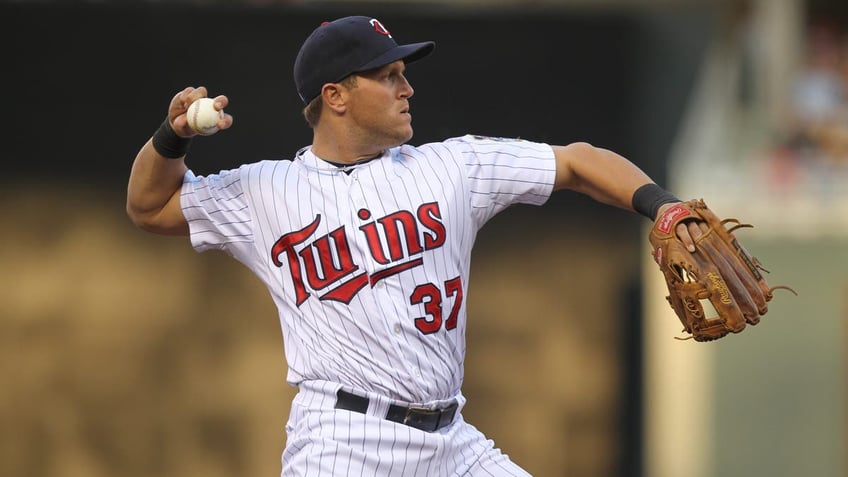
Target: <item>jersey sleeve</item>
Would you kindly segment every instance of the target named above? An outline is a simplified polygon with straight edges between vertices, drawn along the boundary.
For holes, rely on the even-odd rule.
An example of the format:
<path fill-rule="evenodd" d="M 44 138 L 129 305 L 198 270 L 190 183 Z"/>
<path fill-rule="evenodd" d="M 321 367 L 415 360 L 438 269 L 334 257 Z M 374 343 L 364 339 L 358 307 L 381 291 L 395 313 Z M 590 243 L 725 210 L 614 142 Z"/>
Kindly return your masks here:
<path fill-rule="evenodd" d="M 552 147 L 547 144 L 523 140 L 466 135 L 462 137 L 449 140 L 460 146 L 463 153 L 469 186 L 471 206 L 481 225 L 499 212 L 514 204 L 542 205 L 548 200 L 553 190 L 556 173 L 556 163 Z"/>
<path fill-rule="evenodd" d="M 192 246 L 200 252 L 212 249 L 223 250 L 238 257 L 240 249 L 246 250 L 254 243 L 253 220 L 241 179 L 246 167 L 224 171 L 206 176 L 197 176 L 190 170 L 186 172 L 181 191 L 181 206 L 186 220 L 189 226 Z"/>

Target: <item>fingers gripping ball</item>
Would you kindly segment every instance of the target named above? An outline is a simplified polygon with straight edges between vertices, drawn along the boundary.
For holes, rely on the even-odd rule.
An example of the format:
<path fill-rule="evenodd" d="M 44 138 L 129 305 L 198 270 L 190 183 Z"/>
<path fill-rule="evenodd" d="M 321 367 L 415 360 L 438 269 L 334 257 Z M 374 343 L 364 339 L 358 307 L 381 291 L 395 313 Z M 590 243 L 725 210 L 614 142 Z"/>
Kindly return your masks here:
<path fill-rule="evenodd" d="M 767 302 L 771 301 L 774 289 L 786 289 L 795 292 L 791 288 L 783 286 L 769 286 L 761 272 L 765 271 L 758 260 L 746 252 L 732 232 L 737 229 L 751 226 L 747 224 L 741 224 L 735 219 L 719 219 L 706 205 L 703 200 L 692 200 L 671 206 L 656 222 L 649 236 L 652 247 L 652 255 L 662 271 L 669 291 L 668 302 L 684 326 L 684 331 L 697 341 L 709 341 L 721 338 L 729 333 L 739 333 L 748 325 L 755 325 L 768 310 Z M 706 224 L 706 230 L 696 242 L 696 252 L 689 252 L 676 235 L 676 225 L 689 221 Z"/>
<path fill-rule="evenodd" d="M 201 135 L 211 135 L 218 131 L 217 122 L 223 118 L 223 110 L 219 110 L 215 109 L 213 99 L 204 97 L 192 102 L 187 111 L 187 122 L 190 128 Z"/>

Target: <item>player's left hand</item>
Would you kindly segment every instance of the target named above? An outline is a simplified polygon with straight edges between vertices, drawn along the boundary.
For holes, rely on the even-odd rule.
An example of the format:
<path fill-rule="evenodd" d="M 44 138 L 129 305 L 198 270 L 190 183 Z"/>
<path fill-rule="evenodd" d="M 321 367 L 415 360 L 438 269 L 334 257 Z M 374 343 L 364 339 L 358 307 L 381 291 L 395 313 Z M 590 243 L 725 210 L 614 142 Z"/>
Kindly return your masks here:
<path fill-rule="evenodd" d="M 695 243 L 702 237 L 708 226 L 704 222 L 694 221 L 685 221 L 678 224 L 676 229 L 677 236 L 690 252 L 694 252 L 696 249 Z M 674 203 L 663 204 L 658 210 L 657 219 L 663 216 L 666 210 L 676 204 Z"/>

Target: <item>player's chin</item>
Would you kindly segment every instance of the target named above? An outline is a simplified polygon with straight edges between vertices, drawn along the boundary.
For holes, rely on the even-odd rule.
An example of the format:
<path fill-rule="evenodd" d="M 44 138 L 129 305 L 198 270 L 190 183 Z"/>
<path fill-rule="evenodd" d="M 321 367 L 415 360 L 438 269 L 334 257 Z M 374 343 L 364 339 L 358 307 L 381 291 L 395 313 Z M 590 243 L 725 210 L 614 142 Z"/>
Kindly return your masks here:
<path fill-rule="evenodd" d="M 406 134 L 402 142 L 403 143 L 405 143 L 411 140 L 413 136 L 413 132 L 411 127 L 409 128 L 408 129 L 408 134 Z"/>
<path fill-rule="evenodd" d="M 379 143 L 382 148 L 391 148 L 400 146 L 407 143 L 413 136 L 411 128 L 401 129 L 402 128 L 397 128 L 390 131 L 384 131 L 384 134 L 379 138 Z M 377 142 L 375 139 L 375 145 Z"/>
<path fill-rule="evenodd" d="M 398 128 L 398 132 L 397 136 L 401 143 L 405 143 L 410 140 L 413 136 L 413 129 L 410 123 Z"/>

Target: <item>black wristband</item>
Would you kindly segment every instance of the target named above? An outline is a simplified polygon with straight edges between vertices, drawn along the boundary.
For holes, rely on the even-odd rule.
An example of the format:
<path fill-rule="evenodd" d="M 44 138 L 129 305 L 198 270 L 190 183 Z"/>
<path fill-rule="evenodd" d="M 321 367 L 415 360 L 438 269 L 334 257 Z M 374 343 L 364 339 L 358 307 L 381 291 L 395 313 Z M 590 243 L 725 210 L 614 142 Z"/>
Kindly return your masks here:
<path fill-rule="evenodd" d="M 191 138 L 185 138 L 177 135 L 171 126 L 168 117 L 164 121 L 154 134 L 152 138 L 152 144 L 157 153 L 166 158 L 175 159 L 185 156 L 191 143 Z"/>
<path fill-rule="evenodd" d="M 659 208 L 664 204 L 675 202 L 682 202 L 677 197 L 653 183 L 648 183 L 638 188 L 634 193 L 632 199 L 632 206 L 635 211 L 652 220 L 655 220 Z"/>

